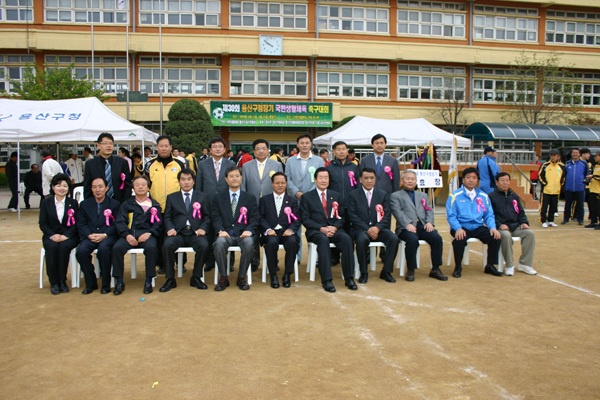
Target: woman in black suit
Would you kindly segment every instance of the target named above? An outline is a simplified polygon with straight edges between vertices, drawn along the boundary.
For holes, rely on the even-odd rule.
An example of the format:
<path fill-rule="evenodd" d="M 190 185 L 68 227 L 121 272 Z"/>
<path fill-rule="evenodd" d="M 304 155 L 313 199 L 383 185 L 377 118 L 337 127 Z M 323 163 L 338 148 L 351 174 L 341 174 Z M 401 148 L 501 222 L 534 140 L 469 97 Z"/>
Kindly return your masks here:
<path fill-rule="evenodd" d="M 46 270 L 51 286 L 51 294 L 56 295 L 69 292 L 66 282 L 67 269 L 71 250 L 77 246 L 79 242 L 75 218 L 78 208 L 78 204 L 76 200 L 66 197 L 70 190 L 70 179 L 68 175 L 60 173 L 51 178 L 51 192 L 53 196 L 46 199 L 40 204 L 39 226 L 43 233 L 42 241 L 45 250 L 46 264 Z"/>

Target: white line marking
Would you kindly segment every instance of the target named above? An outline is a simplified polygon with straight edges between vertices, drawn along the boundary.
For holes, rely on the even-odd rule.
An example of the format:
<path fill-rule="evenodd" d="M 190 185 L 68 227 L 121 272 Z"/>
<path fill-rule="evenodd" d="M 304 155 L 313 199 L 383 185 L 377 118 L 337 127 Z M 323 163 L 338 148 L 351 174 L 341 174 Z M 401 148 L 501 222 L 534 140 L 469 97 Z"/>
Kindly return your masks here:
<path fill-rule="evenodd" d="M 543 278 L 562 285 L 572 288 L 577 290 L 600 298 L 600 294 L 595 293 L 591 290 L 583 288 L 563 282 L 544 275 L 538 274 L 539 277 Z"/>
<path fill-rule="evenodd" d="M 21 240 L 19 241 L 0 241 L 0 243 L 40 243 L 40 244 L 42 243 L 41 240 Z"/>

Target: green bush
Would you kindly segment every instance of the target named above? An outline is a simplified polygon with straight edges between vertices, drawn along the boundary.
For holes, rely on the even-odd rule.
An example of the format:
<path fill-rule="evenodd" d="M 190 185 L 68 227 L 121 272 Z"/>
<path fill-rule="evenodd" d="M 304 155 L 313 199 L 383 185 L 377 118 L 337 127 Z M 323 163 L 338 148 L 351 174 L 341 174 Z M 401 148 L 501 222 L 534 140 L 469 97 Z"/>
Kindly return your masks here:
<path fill-rule="evenodd" d="M 0 173 L 0 187 L 7 187 L 8 185 L 8 179 L 6 174 L 1 172 Z"/>

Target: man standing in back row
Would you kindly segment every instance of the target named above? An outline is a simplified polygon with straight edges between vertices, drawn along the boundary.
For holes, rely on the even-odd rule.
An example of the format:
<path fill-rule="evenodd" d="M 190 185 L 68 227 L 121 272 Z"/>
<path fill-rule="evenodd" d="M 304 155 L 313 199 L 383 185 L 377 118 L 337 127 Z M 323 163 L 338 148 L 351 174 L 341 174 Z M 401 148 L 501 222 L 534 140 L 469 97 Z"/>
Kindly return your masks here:
<path fill-rule="evenodd" d="M 377 134 L 372 137 L 371 142 L 374 152 L 373 156 L 364 156 L 360 162 L 359 171 L 361 171 L 365 168 L 370 168 L 376 171 L 376 188 L 383 190 L 390 194 L 399 190 L 400 190 L 400 176 L 398 163 L 395 158 L 385 153 L 385 149 L 387 145 L 387 140 L 385 136 L 381 134 Z"/>
<path fill-rule="evenodd" d="M 585 188 L 584 178 L 591 178 L 588 163 L 580 159 L 580 149 L 574 148 L 571 153 L 571 159 L 565 165 L 566 171 L 565 194 L 564 218 L 561 224 L 567 224 L 571 217 L 572 202 L 575 201 L 575 209 L 573 213 L 573 219 L 578 221 L 579 226 L 584 224 L 584 214 Z"/>

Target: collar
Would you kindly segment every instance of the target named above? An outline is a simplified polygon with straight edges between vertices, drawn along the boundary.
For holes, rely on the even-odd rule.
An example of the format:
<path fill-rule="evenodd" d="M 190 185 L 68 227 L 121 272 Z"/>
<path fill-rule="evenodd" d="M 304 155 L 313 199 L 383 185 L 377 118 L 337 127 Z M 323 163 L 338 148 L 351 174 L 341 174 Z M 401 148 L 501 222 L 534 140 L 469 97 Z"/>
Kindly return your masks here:
<path fill-rule="evenodd" d="M 62 201 L 58 201 L 55 195 L 54 197 L 55 205 L 64 204 L 66 204 L 66 197 L 63 198 Z"/>
<path fill-rule="evenodd" d="M 381 157 L 382 161 L 383 161 L 385 155 L 385 151 L 383 154 L 379 155 L 378 155 L 375 153 L 373 153 L 373 154 L 375 161 L 377 161 L 377 157 Z"/>
<path fill-rule="evenodd" d="M 368 190 L 363 187 L 362 188 L 366 196 L 367 193 L 371 193 L 371 196 L 373 196 L 374 192 L 374 188 L 373 188 L 370 190 Z"/>
<path fill-rule="evenodd" d="M 319 199 L 320 201 L 322 197 L 322 193 L 325 193 L 325 198 L 327 198 L 327 189 L 323 191 L 321 191 L 318 189 L 316 189 L 318 194 Z"/>
<path fill-rule="evenodd" d="M 298 152 L 297 159 L 307 161 L 305 160 L 310 160 L 313 156 L 312 152 L 310 152 L 308 157 L 306 158 L 302 158 L 300 152 L 299 154 Z"/>
<path fill-rule="evenodd" d="M 229 190 L 229 195 L 230 199 L 232 195 L 233 194 L 235 193 L 238 199 L 240 198 L 240 194 L 241 190 L 239 189 L 236 191 L 235 192 L 230 189 Z"/>
<path fill-rule="evenodd" d="M 185 199 L 185 194 L 188 193 L 189 193 L 190 197 L 193 196 L 193 190 L 192 188 L 189 192 L 185 192 L 182 188 L 181 193 L 182 195 Z"/>
<path fill-rule="evenodd" d="M 273 194 L 274 199 L 279 196 L 283 199 L 285 195 L 285 193 L 280 194 L 282 195 L 277 195 L 274 191 L 272 194 Z"/>

